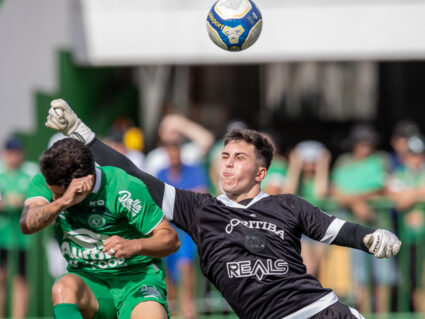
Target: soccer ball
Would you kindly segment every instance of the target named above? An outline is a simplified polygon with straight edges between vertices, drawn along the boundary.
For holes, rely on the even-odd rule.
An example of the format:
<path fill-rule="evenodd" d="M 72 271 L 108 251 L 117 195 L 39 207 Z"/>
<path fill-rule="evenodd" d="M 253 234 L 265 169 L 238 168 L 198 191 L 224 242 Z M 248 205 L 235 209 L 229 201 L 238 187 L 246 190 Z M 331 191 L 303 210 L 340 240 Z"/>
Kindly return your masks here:
<path fill-rule="evenodd" d="M 228 51 L 240 51 L 246 49 L 255 43 L 261 33 L 262 25 L 262 16 L 259 10 L 252 0 L 217 0 L 208 14 L 206 23 L 209 36 L 214 43 L 221 48 Z"/>

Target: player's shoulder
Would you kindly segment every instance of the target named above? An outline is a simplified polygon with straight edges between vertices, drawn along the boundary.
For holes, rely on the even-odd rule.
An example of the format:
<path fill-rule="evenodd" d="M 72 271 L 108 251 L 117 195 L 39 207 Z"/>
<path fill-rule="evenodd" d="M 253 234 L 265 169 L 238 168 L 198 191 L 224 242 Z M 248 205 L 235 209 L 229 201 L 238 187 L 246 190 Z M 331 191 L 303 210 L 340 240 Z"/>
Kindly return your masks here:
<path fill-rule="evenodd" d="M 46 184 L 46 182 L 44 176 L 43 177 L 42 173 L 39 172 L 37 173 L 32 177 L 31 182 L 31 183 L 36 184 Z"/>
<path fill-rule="evenodd" d="M 276 202 L 285 207 L 291 209 L 295 209 L 300 205 L 302 205 L 305 200 L 304 200 L 300 197 L 294 194 L 284 193 L 286 194 L 269 195 L 266 199 Z"/>
<path fill-rule="evenodd" d="M 111 166 L 102 166 L 97 168 L 102 172 L 102 178 L 104 181 L 102 182 L 108 190 L 113 190 L 118 188 L 122 189 L 126 189 L 134 187 L 145 187 L 145 184 L 140 179 L 133 176 L 129 174 L 125 171 L 123 169 Z"/>

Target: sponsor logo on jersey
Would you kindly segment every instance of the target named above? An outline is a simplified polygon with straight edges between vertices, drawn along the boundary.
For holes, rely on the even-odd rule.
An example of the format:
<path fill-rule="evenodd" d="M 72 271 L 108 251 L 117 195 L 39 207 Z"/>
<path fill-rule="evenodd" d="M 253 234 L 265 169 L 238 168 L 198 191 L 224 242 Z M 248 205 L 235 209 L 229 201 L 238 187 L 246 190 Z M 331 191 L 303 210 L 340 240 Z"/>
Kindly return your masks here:
<path fill-rule="evenodd" d="M 105 205 L 105 201 L 103 200 L 98 200 L 96 201 L 90 201 L 89 205 L 92 207 L 95 206 L 103 206 Z"/>
<path fill-rule="evenodd" d="M 107 253 L 103 253 L 103 241 L 109 237 L 105 235 L 99 235 L 88 229 L 77 229 L 64 233 L 63 238 L 64 241 L 61 245 L 61 252 L 64 257 L 67 258 L 71 267 L 78 267 L 79 264 L 90 265 L 95 269 L 99 268 L 101 269 L 121 267 L 127 266 L 123 257 L 115 258 Z M 72 241 L 75 245 L 71 245 Z"/>
<path fill-rule="evenodd" d="M 244 244 L 247 249 L 248 250 L 255 254 L 257 254 L 264 250 L 267 244 L 267 240 L 266 237 L 257 230 L 247 230 L 247 231 L 244 236 Z"/>
<path fill-rule="evenodd" d="M 158 299 L 163 299 L 163 295 L 161 293 L 156 287 L 152 286 L 142 285 L 140 289 L 138 289 L 134 296 L 137 297 L 151 298 L 152 297 Z"/>
<path fill-rule="evenodd" d="M 79 267 L 79 264 L 87 265 L 91 265 L 93 269 L 101 269 L 122 267 L 126 267 L 125 258 L 121 257 L 119 258 L 115 258 L 107 253 L 105 253 L 100 249 L 82 249 L 75 246 L 71 246 L 69 242 L 63 242 L 61 246 L 61 252 L 64 257 L 67 258 L 69 263 L 71 267 L 75 268 Z"/>
<path fill-rule="evenodd" d="M 88 219 L 88 224 L 92 227 L 97 229 L 103 227 L 106 223 L 106 221 L 104 217 L 98 214 L 91 214 Z"/>
<path fill-rule="evenodd" d="M 131 198 L 132 194 L 128 191 L 119 191 L 119 195 L 118 199 L 126 209 L 128 209 L 131 214 L 133 217 L 137 215 L 141 210 L 142 207 L 140 203 L 140 200 L 138 199 L 135 200 Z"/>
<path fill-rule="evenodd" d="M 259 259 L 255 260 L 247 260 L 235 262 L 226 262 L 227 267 L 228 277 L 231 278 L 256 277 L 261 281 L 265 275 L 282 275 L 287 273 L 289 269 L 288 263 L 282 259 L 274 260 L 268 259 L 264 261 Z"/>
<path fill-rule="evenodd" d="M 236 226 L 241 225 L 248 228 L 253 229 L 260 229 L 269 231 L 274 233 L 279 236 L 283 241 L 284 237 L 284 230 L 280 229 L 278 229 L 276 225 L 268 222 L 262 221 L 251 220 L 249 221 L 243 221 L 235 218 L 230 220 L 229 224 L 227 224 L 225 230 L 227 234 L 231 234 Z"/>

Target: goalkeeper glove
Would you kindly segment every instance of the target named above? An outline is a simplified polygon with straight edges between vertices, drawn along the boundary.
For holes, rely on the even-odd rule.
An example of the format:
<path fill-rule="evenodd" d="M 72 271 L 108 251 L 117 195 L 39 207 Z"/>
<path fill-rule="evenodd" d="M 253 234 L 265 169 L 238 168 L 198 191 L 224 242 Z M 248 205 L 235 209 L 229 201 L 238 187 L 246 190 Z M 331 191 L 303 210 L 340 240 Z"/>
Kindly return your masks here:
<path fill-rule="evenodd" d="M 69 137 L 79 140 L 85 144 L 89 144 L 95 137 L 95 135 L 87 125 L 79 119 L 67 103 L 67 102 L 62 99 L 56 99 L 51 102 L 51 106 L 45 125 L 48 127 L 60 132 Z"/>
<path fill-rule="evenodd" d="M 396 235 L 387 230 L 379 229 L 374 232 L 365 236 L 363 240 L 364 243 L 369 250 L 369 252 L 378 258 L 388 258 L 397 255 L 400 249 L 401 242 Z"/>

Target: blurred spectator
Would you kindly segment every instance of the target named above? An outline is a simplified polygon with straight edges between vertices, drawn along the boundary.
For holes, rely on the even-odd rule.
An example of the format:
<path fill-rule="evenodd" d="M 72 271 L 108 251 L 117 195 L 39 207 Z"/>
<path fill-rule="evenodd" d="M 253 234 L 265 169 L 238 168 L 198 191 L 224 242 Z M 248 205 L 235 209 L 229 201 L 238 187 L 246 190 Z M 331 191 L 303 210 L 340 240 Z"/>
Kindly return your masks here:
<path fill-rule="evenodd" d="M 419 134 L 419 129 L 415 122 L 405 119 L 397 122 L 393 130 L 391 138 L 391 145 L 394 151 L 391 153 L 390 160 L 390 172 L 392 172 L 404 165 L 404 158 L 407 151 L 407 141 L 410 136 L 417 135 Z"/>
<path fill-rule="evenodd" d="M 192 319 L 196 318 L 197 314 L 195 303 L 195 277 L 194 264 L 196 256 L 196 246 L 190 236 L 182 230 L 173 225 L 177 231 L 181 243 L 178 251 L 164 259 L 167 272 L 167 285 L 170 303 L 170 310 L 172 311 L 177 299 L 178 301 L 179 314 L 182 319 Z M 181 146 L 178 144 L 166 144 L 163 146 L 166 151 L 169 159 L 169 166 L 159 171 L 157 177 L 163 181 L 177 188 L 201 192 L 208 192 L 207 173 L 201 165 L 186 165 L 182 163 L 181 156 Z"/>
<path fill-rule="evenodd" d="M 314 205 L 319 206 L 321 202 L 328 194 L 330 154 L 323 144 L 317 141 L 307 140 L 296 145 L 295 149 L 290 153 L 288 173 L 286 184 L 284 188 L 285 192 L 299 195 Z M 302 249 L 301 254 L 308 273 L 318 277 L 320 266 L 326 251 L 326 245 L 303 236 L 302 241 Z"/>
<path fill-rule="evenodd" d="M 423 245 L 425 242 L 425 207 L 424 203 L 425 195 L 425 143 L 422 136 L 415 135 L 410 137 L 406 141 L 407 149 L 403 157 L 403 161 L 404 165 L 397 168 L 388 179 L 387 188 L 388 196 L 393 199 L 400 216 L 398 224 L 398 230 L 399 236 L 405 246 L 401 254 L 399 260 L 403 265 L 407 262 L 411 265 L 409 270 L 406 266 L 404 273 L 410 274 L 403 279 L 408 282 L 413 294 L 413 306 L 415 311 L 425 311 L 425 306 L 423 301 L 425 300 L 424 285 L 425 256 Z"/>
<path fill-rule="evenodd" d="M 383 194 L 386 179 L 387 159 L 386 155 L 375 150 L 378 140 L 378 135 L 371 126 L 364 124 L 357 124 L 352 129 L 348 141 L 352 152 L 341 155 L 337 160 L 333 169 L 332 178 L 333 185 L 332 192 L 335 199 L 340 205 L 349 209 L 353 214 L 354 221 L 362 224 L 380 228 L 387 228 L 392 226 L 387 224 L 390 219 L 390 214 L 377 214 L 367 201 Z M 356 295 L 359 311 L 367 313 L 371 311 L 371 296 L 368 286 L 370 281 L 369 274 L 373 274 L 377 286 L 376 293 L 376 312 L 388 312 L 389 286 L 393 283 L 395 276 L 393 260 L 379 260 L 355 250 L 352 250 L 352 265 Z"/>
<path fill-rule="evenodd" d="M 160 142 L 162 144 L 181 144 L 181 157 L 182 163 L 189 165 L 199 164 L 203 162 L 205 156 L 215 141 L 213 134 L 199 124 L 194 122 L 179 114 L 169 114 L 164 117 L 161 122 L 158 130 Z M 157 175 L 159 171 L 169 165 L 169 159 L 166 151 L 164 147 L 160 146 L 147 154 L 145 162 L 145 171 L 155 176 Z"/>
<path fill-rule="evenodd" d="M 287 164 L 286 160 L 280 151 L 280 137 L 277 132 L 267 132 L 262 134 L 271 141 L 274 147 L 275 151 L 274 155 L 266 176 L 263 180 L 261 184 L 262 190 L 266 193 L 272 195 L 280 194 L 284 192 L 283 190 L 285 185 L 287 172 Z"/>
<path fill-rule="evenodd" d="M 296 194 L 304 198 L 314 205 L 318 205 L 328 194 L 329 177 L 330 154 L 323 144 L 317 141 L 309 140 L 298 144 L 290 154 L 288 174 L 285 189 L 286 192 Z"/>
<path fill-rule="evenodd" d="M 24 161 L 24 151 L 22 142 L 17 136 L 12 136 L 6 141 L 3 151 L 3 162 L 0 169 L 0 187 L 2 198 L 0 205 L 0 314 L 1 318 L 5 316 L 5 305 L 7 290 L 7 279 L 10 269 L 7 269 L 8 259 L 17 256 L 18 264 L 17 275 L 13 279 L 12 301 L 11 314 L 13 318 L 24 318 L 27 310 L 27 300 L 28 296 L 26 278 L 26 260 L 27 254 L 28 238 L 21 233 L 19 226 L 19 221 L 26 195 L 28 185 L 32 177 L 38 172 L 37 164 Z M 16 255 L 12 253 L 16 251 Z"/>
<path fill-rule="evenodd" d="M 219 181 L 219 166 L 221 159 L 221 155 L 224 148 L 224 142 L 221 138 L 212 146 L 209 152 L 207 162 L 208 169 L 209 179 L 210 184 L 209 191 L 212 195 L 216 196 L 222 193 Z M 226 126 L 225 133 L 233 129 L 239 128 L 244 129 L 248 128 L 247 124 L 241 120 L 230 120 Z"/>
<path fill-rule="evenodd" d="M 131 128 L 123 132 L 119 130 L 112 130 L 110 134 L 105 138 L 103 140 L 106 144 L 127 157 L 140 169 L 144 169 L 144 165 L 145 157 L 141 150 L 143 143 L 141 131 L 139 133 L 137 128 Z M 126 145 L 124 141 L 133 148 L 131 149 Z"/>

